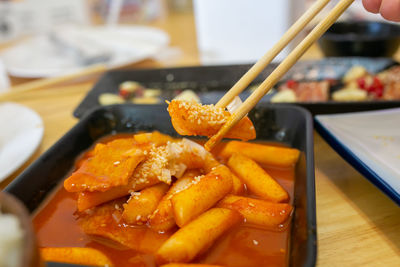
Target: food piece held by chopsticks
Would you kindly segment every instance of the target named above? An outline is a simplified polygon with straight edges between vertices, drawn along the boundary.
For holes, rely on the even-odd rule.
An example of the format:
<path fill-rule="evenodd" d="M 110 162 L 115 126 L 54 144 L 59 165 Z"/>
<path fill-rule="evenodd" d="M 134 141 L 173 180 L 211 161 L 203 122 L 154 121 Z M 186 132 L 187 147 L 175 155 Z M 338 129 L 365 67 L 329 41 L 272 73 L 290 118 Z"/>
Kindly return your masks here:
<path fill-rule="evenodd" d="M 193 102 L 178 100 L 173 100 L 169 103 L 168 110 L 173 126 L 178 133 L 182 135 L 197 135 L 210 137 L 217 133 L 218 131 L 231 115 L 232 114 L 222 108 L 218 108 L 213 105 L 203 105 Z M 250 140 L 256 137 L 255 129 L 252 123 L 248 117 L 245 117 L 235 125 L 225 136 L 227 138 L 246 140 Z"/>

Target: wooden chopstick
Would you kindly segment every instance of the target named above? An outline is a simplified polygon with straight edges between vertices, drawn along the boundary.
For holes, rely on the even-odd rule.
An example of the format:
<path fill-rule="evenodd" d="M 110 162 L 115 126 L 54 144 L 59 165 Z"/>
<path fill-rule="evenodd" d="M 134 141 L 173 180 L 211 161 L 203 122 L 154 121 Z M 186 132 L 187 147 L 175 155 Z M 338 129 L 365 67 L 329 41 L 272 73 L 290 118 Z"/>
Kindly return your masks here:
<path fill-rule="evenodd" d="M 236 83 L 216 104 L 217 107 L 225 107 L 232 101 L 234 97 L 240 94 L 261 72 L 270 63 L 298 34 L 331 0 L 318 0 L 288 29 L 278 42 L 245 73 Z"/>
<path fill-rule="evenodd" d="M 316 40 L 322 36 L 322 35 L 340 16 L 355 0 L 341 0 L 329 13 L 307 36 L 278 66 L 245 101 L 228 119 L 226 123 L 221 128 L 216 135 L 212 136 L 205 144 L 205 148 L 209 151 L 224 137 L 226 133 L 250 111 L 259 101 L 282 77 L 298 60 L 304 53 Z"/>
<path fill-rule="evenodd" d="M 91 66 L 69 74 L 57 77 L 48 78 L 42 79 L 37 80 L 13 87 L 10 90 L 0 94 L 0 100 L 3 100 L 7 98 L 21 93 L 22 92 L 37 90 L 38 89 L 52 86 L 72 80 L 106 71 L 108 67 L 104 64 L 98 64 Z"/>

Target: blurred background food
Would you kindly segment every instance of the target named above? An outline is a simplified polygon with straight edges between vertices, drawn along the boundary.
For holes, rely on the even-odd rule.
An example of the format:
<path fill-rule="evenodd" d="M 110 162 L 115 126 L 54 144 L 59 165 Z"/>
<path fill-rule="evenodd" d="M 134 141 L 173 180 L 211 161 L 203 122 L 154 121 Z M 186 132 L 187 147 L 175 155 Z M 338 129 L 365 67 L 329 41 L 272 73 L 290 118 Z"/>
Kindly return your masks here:
<path fill-rule="evenodd" d="M 304 103 L 345 102 L 374 101 L 400 101 L 400 66 L 396 65 L 377 72 L 368 71 L 365 65 L 355 65 L 347 70 L 342 77 L 318 79 L 314 80 L 302 79 L 297 80 L 293 79 L 289 79 L 281 81 L 264 96 L 261 101 L 265 102 L 280 103 L 295 103 L 293 102 Z M 136 81 L 126 81 L 119 84 L 119 87 L 105 93 L 101 93 L 98 97 L 98 103 L 101 105 L 108 105 L 125 103 L 146 104 L 153 104 L 162 103 L 167 100 L 176 99 L 194 101 L 200 103 L 213 103 L 222 96 L 229 86 L 211 87 L 202 87 L 192 84 L 192 88 L 182 86 L 175 89 L 166 89 L 163 84 L 159 84 L 159 88 L 148 88 L 144 85 Z M 253 92 L 261 83 L 253 82 L 250 87 L 241 94 L 242 98 L 245 98 Z M 302 71 L 307 72 L 306 66 Z M 321 67 L 319 71 L 323 72 Z"/>

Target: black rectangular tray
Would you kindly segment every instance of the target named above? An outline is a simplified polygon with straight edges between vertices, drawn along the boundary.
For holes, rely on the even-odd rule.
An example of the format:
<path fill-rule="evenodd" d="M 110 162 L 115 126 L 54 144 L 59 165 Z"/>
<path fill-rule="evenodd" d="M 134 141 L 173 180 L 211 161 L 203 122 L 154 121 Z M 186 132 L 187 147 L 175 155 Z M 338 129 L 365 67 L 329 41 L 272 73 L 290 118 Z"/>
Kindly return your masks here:
<path fill-rule="evenodd" d="M 179 90 L 190 89 L 196 92 L 200 97 L 202 104 L 209 104 L 216 103 L 224 94 L 252 65 L 224 65 L 222 66 L 209 66 L 174 68 L 113 71 L 108 72 L 104 74 L 75 110 L 73 115 L 79 119 L 87 112 L 92 109 L 99 106 L 98 97 L 103 93 L 118 93 L 119 84 L 125 81 L 136 81 L 141 83 L 148 88 L 158 88 L 162 90 L 162 98 L 166 100 L 171 100 Z M 377 73 L 398 63 L 389 58 L 367 58 L 347 57 L 345 58 L 328 58 L 320 60 L 308 61 L 298 61 L 289 72 L 283 77 L 282 81 L 290 79 L 301 81 L 309 81 L 329 79 L 340 80 L 349 69 L 356 65 L 364 66 L 370 73 Z M 313 115 L 320 114 L 340 113 L 388 108 L 400 106 L 400 101 L 375 101 L 353 102 L 340 102 L 329 101 L 325 102 L 299 102 L 294 104 L 304 107 L 309 110 Z M 262 82 L 276 67 L 278 63 L 272 63 L 254 80 L 253 85 Z M 250 95 L 250 91 L 246 90 L 241 95 L 242 101 Z M 266 95 L 260 102 L 269 102 L 272 95 Z M 332 89 L 334 92 L 338 87 Z"/>
<path fill-rule="evenodd" d="M 116 105 L 99 108 L 82 118 L 75 126 L 10 184 L 5 190 L 19 198 L 31 212 L 35 211 L 56 186 L 60 184 L 73 167 L 77 157 L 101 137 L 117 133 L 157 130 L 170 135 L 178 136 L 173 128 L 165 104 L 157 105 L 139 105 L 127 104 L 125 105 Z M 316 220 L 313 145 L 313 123 L 310 113 L 299 107 L 287 105 L 259 104 L 253 109 L 249 115 L 255 125 L 258 140 L 273 141 L 284 143 L 301 151 L 301 156 L 296 168 L 296 177 L 294 189 L 294 202 L 295 210 L 290 241 L 290 266 L 314 266 L 316 259 Z"/>

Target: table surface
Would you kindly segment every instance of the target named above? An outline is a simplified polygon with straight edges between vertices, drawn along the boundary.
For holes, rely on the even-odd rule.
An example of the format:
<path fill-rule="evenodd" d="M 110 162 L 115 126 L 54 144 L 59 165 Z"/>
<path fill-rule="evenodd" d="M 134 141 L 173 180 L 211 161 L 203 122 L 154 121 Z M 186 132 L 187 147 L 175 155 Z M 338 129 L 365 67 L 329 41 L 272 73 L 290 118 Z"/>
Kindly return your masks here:
<path fill-rule="evenodd" d="M 314 134 L 317 217 L 318 246 L 317 266 L 400 266 L 400 208 L 345 161 L 315 132 Z M 78 120 L 71 115 L 74 109 L 97 80 L 95 76 L 84 81 L 44 88 L 11 96 L 7 100 L 25 105 L 36 111 L 43 119 L 45 128 L 44 135 L 41 145 L 30 160 L 16 172 L 0 184 L 0 189 L 4 187 L 70 129 Z M 167 31 L 171 38 L 171 46 L 181 49 L 181 56 L 171 61 L 161 62 L 146 60 L 128 67 L 132 68 L 199 65 L 199 60 L 196 42 L 195 27 L 192 13 L 174 13 L 149 24 Z M 317 59 L 323 57 L 317 47 L 313 46 L 301 59 Z M 27 81 L 22 79 L 12 78 L 12 84 L 18 84 Z"/>

